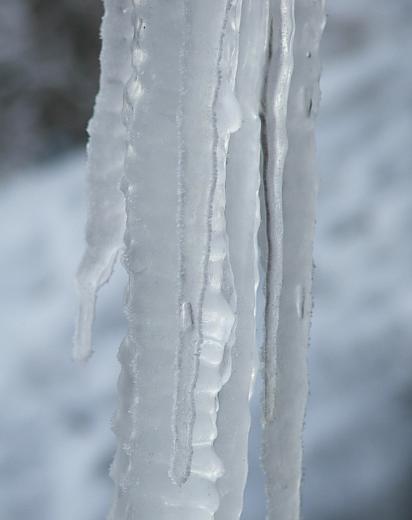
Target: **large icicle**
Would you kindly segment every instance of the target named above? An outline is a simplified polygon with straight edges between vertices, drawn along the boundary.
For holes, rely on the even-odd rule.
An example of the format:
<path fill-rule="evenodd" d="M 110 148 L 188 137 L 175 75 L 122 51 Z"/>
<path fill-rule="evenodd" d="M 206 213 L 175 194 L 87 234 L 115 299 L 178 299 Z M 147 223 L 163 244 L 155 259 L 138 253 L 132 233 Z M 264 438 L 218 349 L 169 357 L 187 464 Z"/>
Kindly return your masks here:
<path fill-rule="evenodd" d="M 230 133 L 236 131 L 240 124 L 240 115 L 237 101 L 234 95 L 234 86 L 237 64 L 238 40 L 241 0 L 227 0 L 218 45 L 215 85 L 210 117 L 213 132 L 212 143 L 212 164 L 207 189 L 207 210 L 204 227 L 206 237 L 202 263 L 202 282 L 196 307 L 189 300 L 190 288 L 187 283 L 187 276 L 196 277 L 198 266 L 189 263 L 193 254 L 187 249 L 191 238 L 184 225 L 185 202 L 189 200 L 193 186 L 189 187 L 184 180 L 186 175 L 183 157 L 187 157 L 186 140 L 179 143 L 179 180 L 178 229 L 180 233 L 178 242 L 180 263 L 179 274 L 179 301 L 180 323 L 177 367 L 176 398 L 174 420 L 174 450 L 171 472 L 172 477 L 179 485 L 188 479 L 194 443 L 196 451 L 206 452 L 205 444 L 212 445 L 216 434 L 209 435 L 207 444 L 203 432 L 193 440 L 193 428 L 203 421 L 202 414 L 212 414 L 211 421 L 215 430 L 218 392 L 228 376 L 220 365 L 230 358 L 229 351 L 231 346 L 235 307 L 235 296 L 231 268 L 228 258 L 225 213 L 226 192 L 225 187 L 227 150 Z M 207 387 L 203 390 L 196 388 L 198 379 L 205 380 L 203 373 L 220 381 L 213 392 Z M 188 44 L 186 38 L 183 53 L 186 57 Z M 193 308 L 198 308 L 198 316 L 193 316 Z M 188 69 L 184 66 L 181 73 L 186 76 Z M 216 355 L 220 356 L 221 362 L 216 364 Z M 190 328 L 186 316 L 190 313 Z M 185 85 L 184 89 L 186 96 L 189 86 Z M 205 401 L 207 409 L 202 412 Z M 189 11 L 186 4 L 186 19 Z M 195 409 L 198 416 L 195 422 Z M 183 128 L 178 131 L 181 135 Z"/>
<path fill-rule="evenodd" d="M 130 76 L 130 58 L 128 50 L 130 46 L 131 34 L 129 0 L 104 0 L 105 12 L 102 25 L 102 42 L 100 90 L 97 97 L 93 116 L 88 128 L 90 139 L 88 146 L 88 181 L 89 203 L 87 230 L 87 247 L 79 269 L 77 278 L 81 302 L 74 342 L 74 358 L 86 360 L 92 353 L 92 344 L 91 335 L 95 309 L 96 294 L 100 286 L 107 282 L 110 277 L 119 251 L 122 246 L 125 220 L 124 199 L 119 189 L 120 180 L 123 173 L 124 156 L 126 143 L 126 133 L 122 119 L 123 92 L 126 79 Z"/>
<path fill-rule="evenodd" d="M 118 251 L 123 250 L 123 264 L 129 276 L 125 308 L 129 329 L 118 353 L 121 369 L 118 385 L 119 401 L 113 427 L 119 441 L 111 471 L 116 490 L 108 520 L 238 520 L 241 514 L 247 470 L 248 435 L 250 426 L 249 402 L 259 365 L 256 309 L 265 306 L 265 342 L 262 355 L 262 374 L 265 384 L 263 412 L 263 465 L 267 475 L 268 519 L 297 520 L 300 512 L 301 434 L 307 389 L 306 356 L 311 305 L 312 249 L 315 195 L 313 118 L 318 98 L 319 63 L 318 50 L 323 23 L 324 0 L 105 0 L 101 86 L 90 128 L 89 161 L 90 208 L 87 229 L 88 246 L 78 274 L 81 302 L 74 356 L 83 360 L 91 354 L 91 330 L 97 289 L 110 277 Z M 265 296 L 257 301 L 257 286 L 265 288 Z"/>
<path fill-rule="evenodd" d="M 234 91 L 241 1 L 200 0 L 168 4 L 159 0 L 134 3 L 132 21 L 139 26 L 138 46 L 141 59 L 131 74 L 139 83 L 138 94 L 126 109 L 131 122 L 123 188 L 127 216 L 124 263 L 130 278 L 126 307 L 129 324 L 128 335 L 121 348 L 120 402 L 115 424 L 119 445 L 112 470 L 116 491 L 110 518 L 114 520 L 175 518 L 212 519 L 220 503 L 216 482 L 224 469 L 213 448 L 216 431 L 217 394 L 229 375 L 230 346 L 235 317 L 235 295 L 227 247 L 225 223 L 225 173 L 229 134 L 239 128 L 241 119 Z"/>
<path fill-rule="evenodd" d="M 268 519 L 298 520 L 300 513 L 300 492 L 302 457 L 302 431 L 307 395 L 307 374 L 306 359 L 312 301 L 312 254 L 314 227 L 314 209 L 317 185 L 314 164 L 314 118 L 319 100 L 319 43 L 324 24 L 324 0 L 295 0 L 294 15 L 291 10 L 293 5 L 285 0 L 274 0 L 271 5 L 281 12 L 284 22 L 272 34 L 276 43 L 276 31 L 280 29 L 280 43 L 284 38 L 293 42 L 294 70 L 288 94 L 286 127 L 282 127 L 282 133 L 287 132 L 287 155 L 283 171 L 283 186 L 281 194 L 283 209 L 282 257 L 278 260 L 282 263 L 282 282 L 279 305 L 277 332 L 267 329 L 266 352 L 273 350 L 275 359 L 265 366 L 266 381 L 263 462 L 267 478 L 268 508 Z M 275 136 L 274 146 L 269 148 L 269 154 L 285 156 L 286 150 Z M 293 15 L 295 24 L 294 37 L 291 29 Z M 278 66 L 278 79 L 282 74 L 282 66 Z M 284 47 L 280 44 L 281 62 Z M 288 56 L 287 61 L 291 67 L 292 58 Z M 270 89 L 267 94 L 267 104 L 271 95 Z M 268 276 L 277 275 L 269 270 Z M 271 135 L 269 131 L 267 136 L 270 143 Z M 266 315 L 267 321 L 274 317 Z M 277 90 L 275 90 L 275 112 Z M 285 115 L 286 105 L 281 114 Z M 276 169 L 268 174 L 276 173 Z"/>

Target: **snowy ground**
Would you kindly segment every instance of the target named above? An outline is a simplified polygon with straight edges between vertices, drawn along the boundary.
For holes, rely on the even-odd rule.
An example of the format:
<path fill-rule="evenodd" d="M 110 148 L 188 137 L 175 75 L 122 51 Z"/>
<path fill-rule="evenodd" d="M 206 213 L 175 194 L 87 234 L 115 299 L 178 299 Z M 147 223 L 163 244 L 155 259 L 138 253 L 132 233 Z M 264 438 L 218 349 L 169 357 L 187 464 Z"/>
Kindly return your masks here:
<path fill-rule="evenodd" d="M 304 518 L 310 520 L 410 520 L 412 481 L 412 239 L 412 144 L 412 70 L 409 59 L 412 53 L 412 5 L 409 0 L 362 0 L 352 1 L 329 0 L 330 19 L 324 42 L 323 99 L 318 128 L 319 167 L 321 175 L 315 257 L 315 305 L 310 354 L 311 386 L 305 442 Z M 97 353 L 86 368 L 76 366 L 69 360 L 76 299 L 72 278 L 82 250 L 84 214 L 84 162 L 81 154 L 75 153 L 55 162 L 14 175 L 2 184 L 0 194 L 0 258 L 1 280 L 0 303 L 1 352 L 0 385 L 0 518 L 6 520 L 103 520 L 112 490 L 107 472 L 115 443 L 108 424 L 115 405 L 115 389 L 118 367 L 115 357 L 125 324 L 120 309 L 125 278 L 120 269 L 101 295 L 96 326 Z M 261 504 L 255 502 L 246 520 L 263 520 Z"/>

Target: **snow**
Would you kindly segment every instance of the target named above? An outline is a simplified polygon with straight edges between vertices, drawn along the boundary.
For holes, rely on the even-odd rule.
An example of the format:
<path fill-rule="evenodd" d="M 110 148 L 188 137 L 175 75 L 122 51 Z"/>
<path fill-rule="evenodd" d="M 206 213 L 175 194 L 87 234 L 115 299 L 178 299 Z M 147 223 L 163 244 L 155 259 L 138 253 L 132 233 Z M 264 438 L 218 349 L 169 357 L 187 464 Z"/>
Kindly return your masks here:
<path fill-rule="evenodd" d="M 324 43 L 323 94 L 319 120 L 318 155 L 321 176 L 315 248 L 315 304 L 309 357 L 311 390 L 306 422 L 303 497 L 304 517 L 309 520 L 388 520 L 409 520 L 412 422 L 410 411 L 412 345 L 411 310 L 411 271 L 412 243 L 409 238 L 412 214 L 410 165 L 411 161 L 410 74 L 409 59 L 412 44 L 410 31 L 411 11 L 408 1 L 386 2 L 368 0 L 343 2 L 329 0 L 330 17 Z M 107 473 L 114 450 L 114 437 L 109 428 L 109 419 L 115 408 L 115 390 L 118 366 L 114 359 L 126 326 L 121 311 L 126 276 L 119 267 L 110 285 L 103 287 L 95 327 L 96 355 L 86 368 L 71 363 L 70 356 L 76 301 L 74 274 L 82 251 L 85 214 L 84 155 L 75 153 L 55 162 L 32 168 L 3 181 L 0 196 L 0 236 L 2 361 L 0 385 L 2 416 L 0 423 L 0 517 L 9 520 L 102 520 L 108 510 L 112 485 Z M 263 520 L 261 499 L 254 489 L 247 497 L 245 520 Z M 250 473 L 258 479 L 254 457 Z"/>

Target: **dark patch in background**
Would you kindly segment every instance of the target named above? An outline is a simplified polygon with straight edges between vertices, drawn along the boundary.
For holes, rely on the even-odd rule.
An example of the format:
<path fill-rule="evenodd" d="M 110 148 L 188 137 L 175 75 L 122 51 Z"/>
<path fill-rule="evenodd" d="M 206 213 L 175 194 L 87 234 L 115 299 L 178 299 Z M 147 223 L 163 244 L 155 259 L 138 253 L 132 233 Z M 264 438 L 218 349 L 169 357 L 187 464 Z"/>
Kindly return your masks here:
<path fill-rule="evenodd" d="M 91 115 L 98 84 L 100 43 L 99 30 L 102 13 L 102 2 L 98 0 L 0 0 L 0 161 L 4 170 L 49 157 L 74 146 L 83 145 L 86 141 L 86 124 Z"/>

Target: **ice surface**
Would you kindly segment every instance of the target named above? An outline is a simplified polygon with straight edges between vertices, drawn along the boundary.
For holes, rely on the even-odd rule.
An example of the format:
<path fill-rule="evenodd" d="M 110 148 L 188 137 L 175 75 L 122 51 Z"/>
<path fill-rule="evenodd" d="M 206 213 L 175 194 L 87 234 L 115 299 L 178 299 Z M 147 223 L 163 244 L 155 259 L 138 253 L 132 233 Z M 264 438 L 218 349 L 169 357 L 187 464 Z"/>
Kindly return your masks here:
<path fill-rule="evenodd" d="M 262 101 L 264 108 L 262 118 L 264 122 L 263 132 L 264 148 L 263 176 L 266 218 L 266 230 L 265 237 L 267 241 L 266 270 L 266 298 L 265 321 L 266 336 L 264 349 L 265 393 L 264 399 L 265 415 L 265 422 L 271 422 L 274 416 L 276 372 L 277 368 L 276 357 L 277 334 L 279 321 L 279 310 L 283 279 L 283 237 L 284 233 L 283 218 L 283 182 L 285 162 L 288 150 L 288 141 L 287 122 L 290 85 L 294 64 L 295 0 L 270 1 L 269 16 L 269 41 L 268 60 Z"/>
<path fill-rule="evenodd" d="M 311 390 L 304 437 L 303 517 L 308 520 L 410 520 L 411 431 L 412 425 L 410 410 L 412 349 L 410 279 L 412 243 L 409 239 L 412 219 L 411 182 L 410 56 L 412 45 L 410 1 L 354 0 L 329 0 L 327 29 L 323 41 L 322 107 L 318 124 L 318 166 L 321 174 L 315 247 L 314 312 L 309 354 Z M 77 153 L 2 178 L 0 194 L 2 290 L 0 294 L 2 345 L 0 449 L 0 517 L 9 520 L 101 520 L 109 506 L 111 483 L 106 473 L 115 446 L 107 423 L 115 404 L 114 392 L 117 367 L 115 351 L 125 330 L 121 312 L 123 286 L 126 282 L 122 269 L 116 269 L 110 283 L 100 290 L 94 340 L 97 352 L 87 368 L 72 365 L 69 354 L 75 301 L 72 276 L 82 249 L 85 169 L 83 154 Z M 249 482 L 243 514 L 245 520 L 264 520 L 264 509 L 256 469 L 257 459 L 249 460 Z M 211 342 L 201 355 L 220 364 L 221 350 Z M 219 404 L 236 371 L 236 344 L 233 345 L 232 377 L 220 393 Z M 260 438 L 251 436 L 251 452 Z M 235 278 L 235 260 L 230 256 Z M 229 148 L 238 134 L 231 136 Z"/>
<path fill-rule="evenodd" d="M 122 187 L 125 196 L 127 217 L 124 262 L 130 278 L 126 306 L 130 329 L 121 351 L 120 403 L 115 425 L 120 442 L 112 471 L 117 491 L 110 517 L 118 519 L 141 514 L 148 518 L 160 518 L 166 515 L 195 518 L 212 518 L 220 502 L 214 481 L 222 474 L 222 463 L 214 454 L 213 445 L 216 435 L 217 393 L 227 377 L 228 349 L 234 323 L 234 293 L 225 235 L 225 172 L 228 135 L 239 124 L 227 106 L 233 106 L 234 73 L 236 69 L 238 2 L 228 2 L 227 7 L 216 1 L 213 6 L 189 2 L 180 9 L 155 2 L 149 6 L 135 4 L 131 21 L 140 27 L 138 46 L 146 57 L 134 70 L 141 84 L 138 97 L 129 100 L 131 132 Z M 221 351 L 221 364 L 210 363 L 201 351 L 211 343 Z M 213 51 L 205 52 L 202 40 L 219 42 Z"/>
<path fill-rule="evenodd" d="M 105 12 L 102 25 L 101 80 L 93 117 L 89 125 L 90 140 L 88 146 L 88 181 L 89 203 L 87 230 L 87 246 L 78 273 L 78 284 L 81 302 L 74 344 L 74 358 L 82 360 L 86 359 L 92 354 L 92 326 L 94 318 L 96 294 L 99 288 L 110 278 L 119 250 L 122 249 L 125 217 L 123 197 L 119 189 L 120 182 L 123 172 L 126 141 L 126 130 L 122 117 L 123 99 L 126 79 L 130 76 L 130 61 L 129 50 L 131 38 L 131 25 L 129 21 L 129 0 L 105 0 Z"/>
<path fill-rule="evenodd" d="M 89 220 L 89 246 L 78 277 L 83 295 L 78 332 L 77 358 L 90 354 L 90 336 L 96 290 L 109 276 L 124 232 L 123 264 L 129 277 L 125 306 L 129 329 L 120 349 L 119 403 L 113 426 L 119 443 L 111 471 L 116 490 L 109 520 L 177 518 L 204 519 L 239 519 L 247 471 L 248 434 L 250 425 L 249 402 L 258 366 L 256 295 L 260 261 L 266 274 L 261 284 L 266 290 L 264 369 L 264 463 L 267 475 L 268 519 L 278 514 L 292 520 L 298 515 L 301 459 L 301 433 L 306 393 L 305 347 L 308 339 L 309 309 L 296 312 L 296 290 L 299 285 L 301 302 L 310 302 L 314 180 L 312 164 L 312 115 L 307 106 L 319 74 L 317 57 L 318 35 L 322 26 L 322 2 L 283 0 L 252 2 L 248 0 L 183 0 L 176 5 L 155 0 L 149 3 L 135 0 L 129 5 L 107 4 L 103 30 L 103 63 L 101 88 L 91 129 L 90 158 L 108 151 L 116 169 L 106 160 L 111 175 L 95 172 L 91 159 L 91 213 Z M 98 117 L 116 105 L 114 127 L 108 128 Z M 288 443 L 277 437 L 277 430 L 288 431 Z M 105 73 L 105 52 L 114 53 Z M 116 85 L 116 92 L 105 93 L 108 85 Z M 297 384 L 282 386 L 282 377 Z M 128 22 L 127 37 L 118 38 Z M 116 103 L 123 88 L 123 105 Z M 314 56 L 307 66 L 309 47 Z M 290 407 L 283 405 L 293 393 Z M 295 39 L 295 14 L 299 32 Z M 119 199 L 119 183 L 125 203 Z M 260 226 L 261 248 L 257 245 Z"/>
<path fill-rule="evenodd" d="M 174 417 L 174 450 L 171 470 L 172 478 L 180 485 L 189 477 L 193 448 L 192 431 L 196 421 L 201 420 L 201 409 L 198 405 L 195 390 L 205 362 L 200 356 L 206 342 L 212 340 L 220 345 L 223 360 L 223 353 L 229 346 L 233 328 L 235 307 L 233 282 L 230 264 L 228 260 L 225 214 L 225 185 L 227 146 L 230 133 L 238 129 L 239 121 L 237 101 L 233 91 L 237 61 L 238 38 L 241 2 L 228 1 L 226 5 L 221 24 L 216 60 L 215 84 L 210 116 L 213 132 L 211 144 L 213 151 L 212 169 L 207 187 L 206 218 L 196 233 L 206 237 L 201 268 L 203 280 L 197 297 L 198 301 L 193 304 L 197 310 L 191 334 L 181 329 L 177 357 L 177 375 Z M 193 236 L 189 235 L 184 223 L 185 211 L 191 189 L 185 180 L 185 165 L 179 158 L 178 212 L 180 273 L 179 280 L 179 308 L 190 289 L 187 285 L 186 274 L 196 276 L 197 266 L 194 273 L 187 272 L 193 267 L 190 262 L 191 256 L 186 250 Z M 183 78 L 183 93 L 188 94 L 191 72 L 185 64 L 181 71 Z M 184 148 L 190 143 L 188 136 L 183 145 L 183 139 L 179 145 L 180 153 L 187 157 L 191 152 Z M 185 39 L 191 22 L 185 5 Z M 185 40 L 183 51 L 184 61 L 188 59 L 188 47 L 190 42 Z M 182 107 L 182 117 L 191 118 L 190 111 Z M 222 386 L 223 381 L 214 389 L 215 396 Z M 222 370 L 218 365 L 213 368 L 219 374 Z M 216 409 L 212 412 L 216 421 Z M 215 440 L 211 437 L 210 444 Z M 184 106 L 184 97 L 181 102 Z"/>
<path fill-rule="evenodd" d="M 318 1 L 296 1 L 293 11 L 287 10 L 281 1 L 279 8 L 285 21 L 280 32 L 280 82 L 275 89 L 275 133 L 281 133 L 274 145 L 275 174 L 281 170 L 283 174 L 280 196 L 282 200 L 282 245 L 281 249 L 282 277 L 279 297 L 278 324 L 276 332 L 272 327 L 271 321 L 275 315 L 274 311 L 266 309 L 266 346 L 265 369 L 268 373 L 265 378 L 265 421 L 263 435 L 263 463 L 267 479 L 268 519 L 298 520 L 300 513 L 300 491 L 302 456 L 302 434 L 307 395 L 306 351 L 308 340 L 312 301 L 311 291 L 312 281 L 312 254 L 315 214 L 314 209 L 317 183 L 314 165 L 314 119 L 320 71 L 319 58 L 319 43 L 324 24 L 324 1 Z M 287 115 L 283 103 L 277 108 L 278 90 L 282 93 L 288 83 Z M 268 232 L 269 239 L 268 254 L 268 289 L 271 289 L 270 240 L 277 244 Z M 268 219 L 270 223 L 273 205 L 276 226 L 276 204 L 267 199 Z M 289 71 L 291 58 L 287 56 L 290 44 L 293 49 L 293 76 Z M 277 279 L 275 275 L 273 292 L 277 295 Z M 272 297 L 270 290 L 266 295 L 269 305 Z M 284 162 L 280 168 L 280 156 Z M 275 342 L 271 334 L 276 333 Z M 277 269 L 277 260 L 273 267 Z"/>
<path fill-rule="evenodd" d="M 230 139 L 228 155 L 226 190 L 226 217 L 230 256 L 237 296 L 237 314 L 236 337 L 232 348 L 231 377 L 219 394 L 218 436 L 215 444 L 216 450 L 223 462 L 225 471 L 218 484 L 221 501 L 215 519 L 238 518 L 242 509 L 243 493 L 248 467 L 246 452 L 250 424 L 249 401 L 252 386 L 259 364 L 256 340 L 256 289 L 258 281 L 258 261 L 257 234 L 260 223 L 260 213 L 259 200 L 261 140 L 260 107 L 267 39 L 268 3 L 243 0 L 240 33 L 239 57 L 235 91 L 242 114 L 242 126 Z"/>

